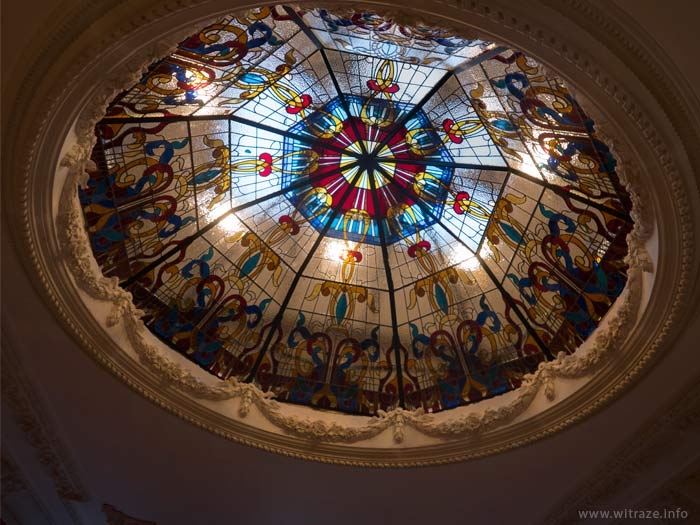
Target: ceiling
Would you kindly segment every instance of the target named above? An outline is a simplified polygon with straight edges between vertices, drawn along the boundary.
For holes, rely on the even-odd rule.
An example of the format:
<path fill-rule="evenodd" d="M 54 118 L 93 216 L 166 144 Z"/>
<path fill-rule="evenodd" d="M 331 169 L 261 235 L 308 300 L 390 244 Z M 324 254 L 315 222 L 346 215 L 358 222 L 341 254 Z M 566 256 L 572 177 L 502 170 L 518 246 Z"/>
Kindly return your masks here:
<path fill-rule="evenodd" d="M 2 239 L 3 391 L 3 452 L 18 468 L 16 490 L 6 490 L 2 518 L 8 523 L 107 523 L 101 505 L 109 504 L 130 516 L 163 524 L 251 522 L 256 523 L 379 523 L 470 520 L 477 523 L 536 523 L 574 519 L 575 509 L 598 505 L 621 508 L 655 504 L 692 474 L 700 457 L 696 442 L 700 438 L 697 339 L 700 334 L 700 315 L 694 314 L 653 366 L 620 397 L 590 417 L 546 439 L 493 456 L 445 466 L 414 469 L 365 469 L 297 460 L 232 442 L 199 428 L 147 401 L 82 351 L 37 292 L 36 276 L 17 253 L 18 239 L 8 228 L 16 218 L 11 204 L 5 201 Z M 46 0 L 3 7 L 3 136 L 21 131 L 11 127 L 19 109 L 11 106 L 29 63 L 51 36 L 51 26 L 73 3 Z M 638 23 L 666 50 L 672 63 L 683 73 L 698 100 L 700 80 L 693 57 L 699 46 L 691 16 L 676 16 L 698 9 L 692 0 L 674 1 L 674 10 L 662 9 L 656 1 L 616 1 L 630 18 L 626 24 Z M 699 494 L 690 490 L 686 506 Z M 696 312 L 694 299 L 686 306 Z M 619 479 L 635 478 L 623 486 Z M 3 180 L 13 176 L 3 171 Z"/>

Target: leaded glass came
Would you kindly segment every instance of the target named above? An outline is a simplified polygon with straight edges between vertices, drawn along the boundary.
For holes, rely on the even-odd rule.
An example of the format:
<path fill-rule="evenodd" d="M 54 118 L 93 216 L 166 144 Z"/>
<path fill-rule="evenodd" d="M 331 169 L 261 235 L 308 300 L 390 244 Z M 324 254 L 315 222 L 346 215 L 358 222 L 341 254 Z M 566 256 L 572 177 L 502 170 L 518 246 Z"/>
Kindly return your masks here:
<path fill-rule="evenodd" d="M 106 276 L 117 277 L 144 314 L 143 321 L 159 339 L 218 377 L 251 381 L 285 401 L 367 415 L 399 406 L 437 411 L 471 403 L 518 388 L 524 375 L 561 352 L 573 353 L 594 330 L 626 284 L 626 236 L 632 227 L 630 198 L 615 175 L 615 160 L 592 122 L 560 80 L 545 74 L 538 63 L 520 52 L 483 41 L 462 39 L 439 28 L 402 26 L 372 13 L 336 13 L 276 6 L 222 19 L 182 41 L 174 53 L 152 65 L 139 83 L 117 96 L 96 128 L 95 169 L 80 197 L 95 258 Z"/>

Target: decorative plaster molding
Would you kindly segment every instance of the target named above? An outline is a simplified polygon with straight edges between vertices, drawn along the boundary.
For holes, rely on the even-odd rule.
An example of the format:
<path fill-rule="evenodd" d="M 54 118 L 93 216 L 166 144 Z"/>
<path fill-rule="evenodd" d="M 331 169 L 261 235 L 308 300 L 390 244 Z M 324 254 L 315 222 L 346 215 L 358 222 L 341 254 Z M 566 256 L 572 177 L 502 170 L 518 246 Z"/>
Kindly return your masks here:
<path fill-rule="evenodd" d="M 624 297 L 617 299 L 624 304 L 615 315 L 607 329 L 596 333 L 594 348 L 583 356 L 560 354 L 555 361 L 543 363 L 535 373 L 526 376 L 513 401 L 499 408 L 435 423 L 433 417 L 420 411 L 407 411 L 399 408 L 389 412 L 379 411 L 379 418 L 368 418 L 368 422 L 362 427 L 333 424 L 317 419 L 285 416 L 279 403 L 271 399 L 275 394 L 262 392 L 257 386 L 232 380 L 218 381 L 216 385 L 206 385 L 147 341 L 148 330 L 140 320 L 143 314 L 133 305 L 131 294 L 120 288 L 117 278 L 104 278 L 95 265 L 75 190 L 76 185 L 83 177 L 83 171 L 89 162 L 89 158 L 80 158 L 79 152 L 91 152 L 92 144 L 73 148 L 62 163 L 69 171 L 58 219 L 62 227 L 59 231 L 77 283 L 94 298 L 114 304 L 104 323 L 110 328 L 123 322 L 127 336 L 142 361 L 165 383 L 197 398 L 213 400 L 222 400 L 241 397 L 239 417 L 246 418 L 252 403 L 272 423 L 289 433 L 315 441 L 332 442 L 353 442 L 374 437 L 391 426 L 395 443 L 402 443 L 404 438 L 404 426 L 408 425 L 430 436 L 455 439 L 469 433 L 476 433 L 508 423 L 529 407 L 542 387 L 549 402 L 555 399 L 555 379 L 559 377 L 570 378 L 584 376 L 594 368 L 609 349 L 622 343 L 631 326 L 639 298 L 639 281 L 635 258 L 631 259 L 630 277 Z M 94 126 L 101 117 L 99 111 L 89 111 L 93 117 L 88 121 Z M 91 133 L 78 144 L 89 144 Z M 632 244 L 639 242 L 637 238 L 631 237 Z"/>
<path fill-rule="evenodd" d="M 7 403 L 19 427 L 25 435 L 29 444 L 37 451 L 39 461 L 46 470 L 53 482 L 60 499 L 81 502 L 89 500 L 88 495 L 64 446 L 61 442 L 41 401 L 34 392 L 20 365 L 9 349 L 5 348 L 2 353 L 1 382 L 3 402 Z"/>
<path fill-rule="evenodd" d="M 93 131 L 114 94 L 136 82 L 144 68 L 169 50 L 169 46 L 158 46 L 137 59 L 137 73 L 126 74 L 127 67 L 122 66 L 118 73 L 108 76 L 100 90 L 101 95 L 83 111 L 76 127 L 77 144 L 62 159 L 61 164 L 69 170 L 58 214 L 59 234 L 76 281 L 80 287 L 93 297 L 114 305 L 104 323 L 110 328 L 124 322 L 125 331 L 141 361 L 165 383 L 196 398 L 222 401 L 236 397 L 242 398 L 238 415 L 245 419 L 253 403 L 266 419 L 286 432 L 315 441 L 349 443 L 371 438 L 391 427 L 395 444 L 402 443 L 405 435 L 404 426 L 410 426 L 429 436 L 452 439 L 498 427 L 511 421 L 528 408 L 541 389 L 550 402 L 556 398 L 556 379 L 581 377 L 591 372 L 610 348 L 621 345 L 633 322 L 640 295 L 639 269 L 651 271 L 650 259 L 643 245 L 651 229 L 640 222 L 642 214 L 637 212 L 636 234 L 629 236 L 630 254 L 630 275 L 625 296 L 617 299 L 623 303 L 606 329 L 596 331 L 594 348 L 582 356 L 561 354 L 554 361 L 542 364 L 536 372 L 525 377 L 513 400 L 495 409 L 486 410 L 482 413 L 455 417 L 436 423 L 433 417 L 420 411 L 408 411 L 398 408 L 388 412 L 378 411 L 379 418 L 366 418 L 366 424 L 362 427 L 328 423 L 319 419 L 285 416 L 283 406 L 271 399 L 275 394 L 262 392 L 258 387 L 233 380 L 217 381 L 217 385 L 207 385 L 146 340 L 148 331 L 140 319 L 144 314 L 133 305 L 131 294 L 121 288 L 117 278 L 104 278 L 95 264 L 75 188 L 85 180 L 85 170 L 90 164 L 89 156 L 95 140 Z M 641 202 L 633 187 L 628 188 L 639 207 Z"/>
<path fill-rule="evenodd" d="M 674 116 L 670 120 L 688 155 L 700 158 L 696 145 L 700 140 L 700 133 L 693 121 L 694 116 L 698 115 L 699 102 L 693 94 L 691 86 L 671 60 L 655 61 L 654 56 L 662 56 L 664 52 L 654 38 L 614 3 L 606 2 L 602 0 L 541 0 L 544 4 L 572 20 L 571 13 L 577 13 L 576 22 L 598 37 L 609 48 L 615 48 L 617 53 L 622 55 L 625 63 L 639 78 L 644 79 L 645 87 L 651 91 L 667 113 Z M 636 119 L 644 119 L 644 111 L 632 101 L 627 102 L 623 93 L 620 99 L 630 104 Z M 602 75 L 592 63 L 576 60 L 578 66 L 584 68 L 593 74 Z"/>
<path fill-rule="evenodd" d="M 659 511 L 662 516 L 666 510 L 685 511 L 687 517 L 697 518 L 700 514 L 700 461 L 694 465 L 690 473 L 686 472 L 672 480 L 656 491 L 638 505 L 640 508 Z M 667 523 L 672 523 L 673 520 L 668 520 Z"/>
<path fill-rule="evenodd" d="M 123 322 L 130 341 L 140 360 L 154 372 L 162 383 L 180 390 L 197 398 L 213 400 L 225 400 L 242 395 L 243 391 L 230 381 L 218 380 L 215 386 L 206 385 L 195 377 L 192 373 L 164 356 L 160 350 L 146 341 L 147 330 L 141 320 L 139 311 L 135 308 L 130 300 L 122 298 L 122 304 L 108 317 L 108 323 L 114 325 L 119 322 Z M 117 314 L 123 312 L 123 317 L 118 318 Z"/>
<path fill-rule="evenodd" d="M 1 458 L 0 468 L 1 490 L 3 497 L 5 497 L 9 494 L 29 490 L 29 488 L 17 464 L 3 451 Z"/>
<path fill-rule="evenodd" d="M 655 214 L 647 198 L 644 181 L 631 181 L 636 226 L 628 240 L 630 247 L 630 279 L 624 297 L 619 298 L 620 307 L 607 329 L 597 331 L 595 343 L 584 355 L 560 356 L 526 378 L 513 400 L 499 408 L 437 422 L 435 417 L 424 413 L 395 410 L 370 419 L 363 427 L 348 426 L 317 420 L 284 415 L 278 402 L 252 385 L 231 381 L 210 385 L 162 354 L 159 349 L 149 343 L 142 323 L 128 293 L 119 288 L 115 280 L 102 277 L 93 260 L 78 207 L 75 186 L 84 180 L 84 172 L 92 145 L 92 128 L 101 117 L 107 103 L 117 91 L 138 79 L 141 71 L 155 59 L 167 54 L 171 46 L 159 43 L 131 56 L 128 61 L 110 72 L 105 80 L 92 90 L 90 101 L 81 113 L 75 128 L 78 142 L 61 160 L 69 172 L 58 210 L 58 230 L 65 259 L 80 287 L 95 299 L 107 301 L 114 305 L 104 322 L 108 328 L 123 327 L 139 359 L 166 384 L 194 398 L 215 401 L 240 398 L 239 417 L 245 419 L 253 406 L 269 421 L 288 433 L 314 441 L 350 443 L 376 436 L 391 427 L 394 443 L 401 443 L 405 437 L 405 427 L 409 426 L 427 435 L 456 440 L 467 434 L 482 432 L 507 424 L 528 408 L 540 390 L 550 402 L 556 401 L 558 378 L 584 377 L 608 361 L 609 349 L 621 347 L 637 319 L 637 307 L 642 291 L 641 272 L 652 270 L 652 260 L 644 245 L 653 231 Z M 677 278 L 673 279 L 676 294 L 664 323 L 646 347 L 631 357 L 631 365 L 618 380 L 588 406 L 560 420 L 550 428 L 530 433 L 530 437 L 507 442 L 489 450 L 496 452 L 525 443 L 569 425 L 612 399 L 644 368 L 665 342 L 678 319 L 684 295 L 689 285 L 695 250 L 692 223 L 693 219 L 686 188 L 662 139 L 639 116 L 641 112 L 631 111 L 630 116 L 638 128 L 643 129 L 664 165 L 677 206 L 675 218 L 681 228 L 680 261 Z M 588 64 L 585 52 L 546 36 L 549 29 L 529 20 L 521 13 L 505 16 L 506 11 L 475 2 L 448 2 L 455 15 L 454 25 L 446 23 L 445 17 L 427 13 L 428 5 L 419 5 L 420 17 L 424 22 L 446 26 L 460 34 L 474 36 L 465 24 L 481 20 L 492 29 L 499 26 L 510 38 L 535 39 L 542 48 L 566 58 L 577 57 L 583 65 Z M 26 183 L 22 189 L 25 241 L 42 283 L 65 321 L 97 359 L 125 380 L 118 365 L 94 346 L 73 319 L 74 314 L 57 293 L 53 274 L 41 262 L 45 258 L 35 239 L 34 197 L 31 193 L 32 168 L 39 154 L 39 139 L 37 135 L 30 149 L 30 161 L 23 165 Z M 84 54 L 68 71 L 72 75 L 89 69 L 91 62 L 112 42 L 118 42 L 163 16 L 172 16 L 201 4 L 201 0 L 181 0 L 177 2 L 150 2 L 139 19 L 118 27 L 107 38 Z M 624 89 L 599 71 L 581 67 L 582 71 L 604 90 L 630 107 L 631 98 Z M 407 6 L 400 10 L 367 1 L 367 5 L 384 14 L 392 14 L 400 23 L 416 23 L 416 7 Z M 49 109 L 65 99 L 65 92 L 58 92 L 42 104 Z M 159 398 L 158 403 L 193 422 L 174 406 L 172 399 Z M 145 389 L 128 380 L 132 387 L 153 399 L 152 389 Z M 625 146 L 615 146 L 615 155 L 627 159 L 634 157 L 621 152 Z M 47 110 L 38 129 L 43 129 L 51 113 Z M 628 170 L 620 170 L 622 181 L 630 182 Z M 204 419 L 196 423 L 210 429 L 216 428 Z M 316 458 L 313 454 L 294 452 L 296 456 Z M 273 445 L 272 450 L 283 450 L 283 445 Z M 349 5 L 344 2 L 330 2 L 331 5 Z M 416 464 L 427 464 L 431 460 L 419 460 Z M 244 439 L 249 444 L 270 447 Z M 357 465 L 363 461 L 349 460 Z"/>
<path fill-rule="evenodd" d="M 700 377 L 677 398 L 656 415 L 653 420 L 634 433 L 634 437 L 626 442 L 604 461 L 599 469 L 583 483 L 578 486 L 551 511 L 544 522 L 550 524 L 572 523 L 578 520 L 577 510 L 598 508 L 628 484 L 629 480 L 637 478 L 659 460 L 661 456 L 673 446 L 674 441 L 678 439 L 678 432 L 698 432 L 700 428 Z"/>
<path fill-rule="evenodd" d="M 50 512 L 42 501 L 37 495 L 23 473 L 16 461 L 3 450 L 2 459 L 0 467 L 2 482 L 1 488 L 2 500 L 2 517 L 5 521 L 0 520 L 3 525 L 7 523 L 14 524 L 26 523 L 26 519 L 38 520 L 45 523 L 51 523 Z M 64 506 L 75 525 L 82 525 L 69 501 L 63 501 Z"/>
<path fill-rule="evenodd" d="M 102 505 L 102 510 L 107 520 L 107 525 L 157 525 L 155 521 L 141 520 L 128 515 L 118 509 L 112 505 L 106 503 Z"/>

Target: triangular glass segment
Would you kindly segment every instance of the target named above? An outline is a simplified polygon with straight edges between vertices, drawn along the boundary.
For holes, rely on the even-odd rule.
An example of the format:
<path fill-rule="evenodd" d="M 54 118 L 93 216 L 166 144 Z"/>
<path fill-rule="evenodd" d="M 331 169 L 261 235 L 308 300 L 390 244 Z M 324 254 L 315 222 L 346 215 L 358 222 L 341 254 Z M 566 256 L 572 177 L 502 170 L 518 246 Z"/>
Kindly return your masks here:
<path fill-rule="evenodd" d="M 317 38 L 326 48 L 355 54 L 388 59 L 393 61 L 419 65 L 428 65 L 434 68 L 449 69 L 456 67 L 467 61 L 478 58 L 492 47 L 489 43 L 479 40 L 470 40 L 457 37 L 449 31 L 426 26 L 415 27 L 398 25 L 376 14 L 351 12 L 343 13 L 334 13 L 324 9 L 315 9 L 303 14 L 304 23 L 310 27 Z"/>

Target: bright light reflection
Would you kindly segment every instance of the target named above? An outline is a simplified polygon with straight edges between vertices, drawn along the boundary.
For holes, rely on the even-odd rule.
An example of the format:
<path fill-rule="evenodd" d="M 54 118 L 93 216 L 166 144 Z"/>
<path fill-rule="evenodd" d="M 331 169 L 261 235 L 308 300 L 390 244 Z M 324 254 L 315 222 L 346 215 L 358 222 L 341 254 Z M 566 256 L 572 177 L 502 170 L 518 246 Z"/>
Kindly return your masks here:
<path fill-rule="evenodd" d="M 222 219 L 217 225 L 226 232 L 230 234 L 235 233 L 242 230 L 242 225 L 235 215 L 231 214 Z"/>
<path fill-rule="evenodd" d="M 480 263 L 478 259 L 475 255 L 471 255 L 461 262 L 460 266 L 466 270 L 472 271 L 476 270 L 480 267 Z"/>
<path fill-rule="evenodd" d="M 344 241 L 338 240 L 327 239 L 326 247 L 324 251 L 325 255 L 328 259 L 335 260 L 344 260 L 347 254 L 348 249 L 347 248 Z"/>
<path fill-rule="evenodd" d="M 214 221 L 226 213 L 230 208 L 225 205 L 220 205 L 210 210 L 207 206 L 203 205 L 199 207 L 199 212 L 200 216 L 205 217 L 210 221 Z"/>
<path fill-rule="evenodd" d="M 543 172 L 547 174 L 547 166 L 549 159 L 549 155 L 538 147 L 534 147 L 530 149 L 532 155 L 523 155 L 521 169 L 526 173 L 543 181 Z"/>
<path fill-rule="evenodd" d="M 243 225 L 233 213 L 231 213 L 223 218 L 218 223 L 216 226 L 228 234 L 232 234 L 243 230 Z M 206 217 L 208 223 L 216 221 L 231 209 L 226 205 L 220 205 L 211 210 L 210 210 L 205 206 L 200 206 L 199 210 L 201 217 Z"/>
<path fill-rule="evenodd" d="M 468 270 L 476 270 L 479 266 L 479 262 L 475 254 L 464 245 L 458 244 L 454 248 L 450 263 L 458 265 L 462 268 Z"/>
<path fill-rule="evenodd" d="M 493 253 L 490 247 L 486 244 L 484 244 L 479 254 L 482 260 L 485 260 L 489 258 L 493 258 Z"/>
<path fill-rule="evenodd" d="M 474 271 L 481 268 L 481 261 L 470 249 L 463 245 L 459 245 L 455 247 L 451 260 L 451 263 L 457 265 L 463 269 L 469 271 Z M 493 255 L 490 249 L 487 245 L 484 245 L 479 253 L 481 260 L 489 258 Z"/>

